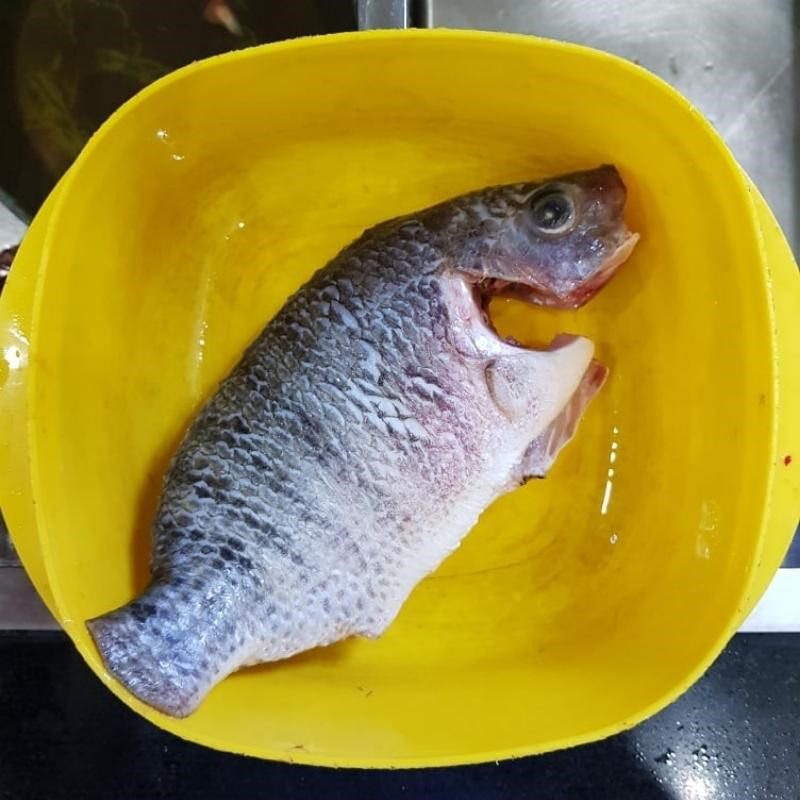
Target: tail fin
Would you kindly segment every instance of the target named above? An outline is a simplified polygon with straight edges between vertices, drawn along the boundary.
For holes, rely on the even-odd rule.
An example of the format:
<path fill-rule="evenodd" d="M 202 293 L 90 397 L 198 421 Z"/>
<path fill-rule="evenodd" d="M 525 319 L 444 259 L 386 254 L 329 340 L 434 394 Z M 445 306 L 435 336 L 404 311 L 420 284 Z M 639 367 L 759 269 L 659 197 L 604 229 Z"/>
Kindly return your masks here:
<path fill-rule="evenodd" d="M 212 687 L 242 663 L 241 649 L 235 623 L 217 609 L 208 609 L 202 595 L 193 602 L 175 587 L 161 583 L 154 583 L 137 599 L 116 610 L 86 622 L 107 669 L 123 686 L 142 701 L 166 714 L 177 717 L 185 717 L 194 711 Z"/>

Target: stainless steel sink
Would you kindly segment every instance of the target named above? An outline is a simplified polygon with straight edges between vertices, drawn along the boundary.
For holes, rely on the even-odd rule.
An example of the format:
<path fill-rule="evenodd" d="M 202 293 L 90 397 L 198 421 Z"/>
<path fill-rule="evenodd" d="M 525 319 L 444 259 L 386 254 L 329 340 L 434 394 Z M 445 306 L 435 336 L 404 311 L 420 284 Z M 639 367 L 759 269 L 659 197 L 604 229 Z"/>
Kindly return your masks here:
<path fill-rule="evenodd" d="M 796 154 L 798 150 L 795 46 L 798 36 L 798 4 L 789 0 L 754 2 L 750 0 L 612 0 L 357 0 L 358 17 L 361 28 L 423 26 L 516 31 L 590 45 L 636 61 L 675 85 L 711 120 L 766 197 L 798 253 L 798 246 Z M 54 625 L 18 567 L 2 566 L 15 560 L 0 531 L 0 628 Z M 751 630 L 800 630 L 800 570 L 783 569 L 747 626 Z M 0 250 L 3 235 L 12 225 L 0 205 Z"/>
<path fill-rule="evenodd" d="M 416 15 L 428 26 L 513 31 L 584 44 L 629 58 L 659 75 L 684 93 L 713 123 L 764 194 L 797 252 L 795 152 L 798 144 L 795 129 L 796 108 L 794 46 L 798 34 L 797 3 L 787 0 L 700 0 L 500 0 L 422 0 Z"/>

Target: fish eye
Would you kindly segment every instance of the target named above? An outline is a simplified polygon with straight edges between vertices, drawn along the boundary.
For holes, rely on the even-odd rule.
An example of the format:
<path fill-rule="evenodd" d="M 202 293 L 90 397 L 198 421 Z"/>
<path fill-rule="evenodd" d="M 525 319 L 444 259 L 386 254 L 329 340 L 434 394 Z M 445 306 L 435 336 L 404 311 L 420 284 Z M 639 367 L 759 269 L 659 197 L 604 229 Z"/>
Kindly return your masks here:
<path fill-rule="evenodd" d="M 533 223 L 539 232 L 549 235 L 559 235 L 567 232 L 573 228 L 576 220 L 576 212 L 574 200 L 567 191 L 557 186 L 550 185 L 537 190 L 529 201 L 530 215 Z"/>

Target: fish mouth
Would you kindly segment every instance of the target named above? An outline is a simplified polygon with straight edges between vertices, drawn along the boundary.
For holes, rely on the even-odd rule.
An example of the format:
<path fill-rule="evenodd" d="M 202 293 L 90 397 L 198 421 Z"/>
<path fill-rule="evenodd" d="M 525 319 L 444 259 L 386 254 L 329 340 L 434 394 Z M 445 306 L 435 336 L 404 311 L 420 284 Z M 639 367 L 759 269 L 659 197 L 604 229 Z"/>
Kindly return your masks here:
<path fill-rule="evenodd" d="M 492 297 L 499 297 L 517 299 L 531 304 L 566 310 L 572 310 L 582 307 L 608 283 L 621 265 L 628 259 L 640 238 L 638 233 L 626 232 L 622 241 L 608 257 L 600 268 L 588 279 L 564 292 L 560 293 L 534 282 L 514 281 L 491 277 L 483 278 L 474 285 L 479 305 L 485 314 Z"/>
<path fill-rule="evenodd" d="M 638 233 L 627 232 L 622 242 L 611 254 L 597 273 L 566 296 L 566 305 L 559 307 L 575 309 L 581 307 L 604 287 L 610 280 L 622 264 L 628 259 L 640 238 Z"/>

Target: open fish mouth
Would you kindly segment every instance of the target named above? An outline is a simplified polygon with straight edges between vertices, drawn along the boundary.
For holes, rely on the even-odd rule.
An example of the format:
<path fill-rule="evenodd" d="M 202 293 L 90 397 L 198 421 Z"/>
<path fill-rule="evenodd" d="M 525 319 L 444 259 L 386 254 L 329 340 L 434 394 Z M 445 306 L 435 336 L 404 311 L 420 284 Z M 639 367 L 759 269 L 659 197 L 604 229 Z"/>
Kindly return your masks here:
<path fill-rule="evenodd" d="M 600 268 L 588 279 L 563 293 L 559 293 L 550 288 L 542 286 L 535 282 L 515 281 L 489 277 L 481 279 L 474 284 L 476 300 L 489 325 L 487 309 L 492 297 L 514 298 L 532 304 L 567 310 L 574 310 L 584 305 L 608 283 L 621 265 L 627 260 L 640 238 L 638 233 L 628 232 L 622 242 L 609 256 Z"/>

